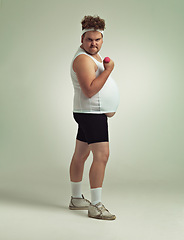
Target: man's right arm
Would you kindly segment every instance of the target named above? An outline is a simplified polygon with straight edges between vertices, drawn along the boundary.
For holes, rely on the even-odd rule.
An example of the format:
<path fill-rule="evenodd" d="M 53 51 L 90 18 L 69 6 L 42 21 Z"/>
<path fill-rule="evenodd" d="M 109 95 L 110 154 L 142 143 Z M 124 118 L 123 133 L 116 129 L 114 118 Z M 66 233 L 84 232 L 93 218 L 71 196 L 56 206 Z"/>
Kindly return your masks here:
<path fill-rule="evenodd" d="M 100 91 L 103 86 L 108 78 L 114 67 L 114 63 L 112 60 L 108 63 L 104 63 L 104 70 L 97 78 L 96 76 L 97 66 L 91 58 L 83 54 L 81 55 L 79 55 L 74 61 L 73 65 L 73 69 L 76 73 L 79 83 L 84 94 L 89 98 L 90 98 Z"/>

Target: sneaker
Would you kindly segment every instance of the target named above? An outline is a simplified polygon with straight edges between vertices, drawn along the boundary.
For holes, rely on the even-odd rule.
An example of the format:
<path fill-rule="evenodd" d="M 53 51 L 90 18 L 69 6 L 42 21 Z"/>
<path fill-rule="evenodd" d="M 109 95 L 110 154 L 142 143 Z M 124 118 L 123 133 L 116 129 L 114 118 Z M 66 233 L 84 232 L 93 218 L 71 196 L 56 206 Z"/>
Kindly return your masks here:
<path fill-rule="evenodd" d="M 83 198 L 77 198 L 71 197 L 71 200 L 69 205 L 69 209 L 72 210 L 88 210 L 89 204 L 90 206 L 90 201 L 84 198 L 83 194 L 82 197 Z"/>
<path fill-rule="evenodd" d="M 90 204 L 90 205 L 88 209 L 88 216 L 92 218 L 107 220 L 115 220 L 116 218 L 116 216 L 111 214 L 104 206 L 100 201 L 99 203 L 98 203 L 95 205 Z"/>

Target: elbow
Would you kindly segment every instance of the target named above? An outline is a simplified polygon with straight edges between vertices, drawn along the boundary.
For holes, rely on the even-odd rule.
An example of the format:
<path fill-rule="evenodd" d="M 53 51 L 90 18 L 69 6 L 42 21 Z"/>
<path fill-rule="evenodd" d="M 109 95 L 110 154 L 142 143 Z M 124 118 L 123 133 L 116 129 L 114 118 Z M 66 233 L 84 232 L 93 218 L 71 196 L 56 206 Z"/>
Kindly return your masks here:
<path fill-rule="evenodd" d="M 91 93 L 87 93 L 84 95 L 88 98 L 91 98 L 93 95 Z"/>
<path fill-rule="evenodd" d="M 84 90 L 84 95 L 88 98 L 90 98 L 94 96 L 94 93 L 92 91 L 88 90 L 86 90 L 85 92 Z"/>
<path fill-rule="evenodd" d="M 94 94 L 93 94 L 89 92 L 88 94 L 87 92 L 86 96 L 89 98 L 93 97 Z"/>

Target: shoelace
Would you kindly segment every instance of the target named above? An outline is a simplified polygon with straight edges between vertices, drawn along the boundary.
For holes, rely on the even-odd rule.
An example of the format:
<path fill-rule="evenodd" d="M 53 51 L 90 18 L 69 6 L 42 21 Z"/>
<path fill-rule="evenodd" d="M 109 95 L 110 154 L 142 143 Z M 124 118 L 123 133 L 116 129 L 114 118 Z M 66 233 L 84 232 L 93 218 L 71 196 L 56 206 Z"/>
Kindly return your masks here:
<path fill-rule="evenodd" d="M 101 212 L 102 213 L 104 211 L 110 212 L 104 207 L 106 206 L 103 205 L 101 206 L 98 207 L 98 208 Z"/>
<path fill-rule="evenodd" d="M 90 203 L 90 201 L 83 197 L 85 196 L 82 194 L 82 199 L 89 203 Z"/>
<path fill-rule="evenodd" d="M 87 202 L 90 203 L 90 201 L 86 199 L 83 199 Z"/>

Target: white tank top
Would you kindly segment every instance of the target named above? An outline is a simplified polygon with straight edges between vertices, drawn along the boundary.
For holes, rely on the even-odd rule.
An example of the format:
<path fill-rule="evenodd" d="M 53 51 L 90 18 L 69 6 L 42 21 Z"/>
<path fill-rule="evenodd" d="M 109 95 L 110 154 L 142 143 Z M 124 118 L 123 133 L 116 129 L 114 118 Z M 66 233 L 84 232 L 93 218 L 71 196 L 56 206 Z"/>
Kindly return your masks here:
<path fill-rule="evenodd" d="M 111 76 L 112 75 L 109 76 L 104 85 L 101 89 L 100 91 L 90 98 L 86 97 L 83 92 L 78 81 L 77 76 L 73 69 L 73 62 L 78 55 L 84 54 L 90 57 L 94 61 L 98 68 L 96 72 L 96 77 L 98 77 L 104 70 L 103 62 L 101 63 L 95 59 L 95 58 L 88 54 L 81 48 L 79 48 L 74 57 L 71 64 L 71 76 L 74 88 L 73 112 L 80 113 L 96 113 L 98 114 L 103 113 L 116 112 L 117 109 L 119 104 L 119 93 L 118 88 L 115 82 Z"/>

